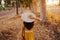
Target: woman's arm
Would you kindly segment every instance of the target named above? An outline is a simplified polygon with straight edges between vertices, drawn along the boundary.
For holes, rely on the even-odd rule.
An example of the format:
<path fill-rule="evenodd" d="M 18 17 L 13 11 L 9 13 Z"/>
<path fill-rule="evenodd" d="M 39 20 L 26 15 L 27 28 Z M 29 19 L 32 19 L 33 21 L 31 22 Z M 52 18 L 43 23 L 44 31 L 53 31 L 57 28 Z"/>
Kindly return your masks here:
<path fill-rule="evenodd" d="M 30 14 L 29 18 L 40 21 L 41 21 L 43 20 L 37 17 L 34 17 L 31 15 Z"/>
<path fill-rule="evenodd" d="M 37 17 L 33 19 L 35 19 L 36 20 L 41 21 L 43 20 Z"/>

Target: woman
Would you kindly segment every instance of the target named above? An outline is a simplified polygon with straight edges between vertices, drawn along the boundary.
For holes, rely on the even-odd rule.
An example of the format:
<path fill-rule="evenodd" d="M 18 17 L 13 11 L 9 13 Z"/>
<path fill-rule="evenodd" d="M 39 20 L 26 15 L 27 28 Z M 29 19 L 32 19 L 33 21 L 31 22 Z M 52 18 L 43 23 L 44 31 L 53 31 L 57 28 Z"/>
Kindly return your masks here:
<path fill-rule="evenodd" d="M 29 11 L 25 12 L 21 15 L 21 17 L 23 21 L 23 23 L 25 27 L 25 40 L 34 40 L 33 28 L 35 20 L 41 21 L 40 20 L 40 18 L 37 18 L 35 14 Z M 28 37 L 28 35 L 29 35 L 29 36 Z"/>

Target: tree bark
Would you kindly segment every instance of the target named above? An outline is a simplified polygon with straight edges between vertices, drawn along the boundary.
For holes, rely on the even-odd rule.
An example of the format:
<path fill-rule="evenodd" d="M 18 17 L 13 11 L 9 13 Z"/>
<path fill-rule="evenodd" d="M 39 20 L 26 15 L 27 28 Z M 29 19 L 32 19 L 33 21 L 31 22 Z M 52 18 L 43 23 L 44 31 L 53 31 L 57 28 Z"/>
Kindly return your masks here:
<path fill-rule="evenodd" d="M 18 16 L 18 0 L 16 0 L 16 12 Z"/>
<path fill-rule="evenodd" d="M 60 5 L 60 0 L 59 1 L 59 7 Z"/>
<path fill-rule="evenodd" d="M 42 20 L 46 20 L 46 0 L 40 0 L 40 17 Z"/>

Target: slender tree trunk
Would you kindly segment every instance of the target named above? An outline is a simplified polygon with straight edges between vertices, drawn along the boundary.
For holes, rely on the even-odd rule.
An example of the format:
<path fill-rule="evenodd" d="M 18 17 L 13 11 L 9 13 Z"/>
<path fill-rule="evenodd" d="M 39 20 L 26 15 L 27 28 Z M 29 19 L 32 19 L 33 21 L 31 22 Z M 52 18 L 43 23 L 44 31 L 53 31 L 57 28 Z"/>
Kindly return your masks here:
<path fill-rule="evenodd" d="M 16 0 L 16 12 L 18 16 L 18 0 Z"/>
<path fill-rule="evenodd" d="M 59 7 L 60 5 L 60 0 L 59 1 Z"/>
<path fill-rule="evenodd" d="M 1 0 L 0 1 L 0 6 L 1 4 Z"/>
<path fill-rule="evenodd" d="M 47 19 L 46 18 L 46 0 L 40 0 L 40 18 L 43 20 Z"/>

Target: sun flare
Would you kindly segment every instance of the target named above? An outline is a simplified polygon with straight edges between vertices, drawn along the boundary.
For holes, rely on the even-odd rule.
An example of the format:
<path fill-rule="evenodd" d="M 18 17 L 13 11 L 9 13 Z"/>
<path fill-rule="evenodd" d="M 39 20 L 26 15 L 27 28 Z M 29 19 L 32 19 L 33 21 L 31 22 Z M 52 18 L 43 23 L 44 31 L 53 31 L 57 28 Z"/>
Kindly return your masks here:
<path fill-rule="evenodd" d="M 46 0 L 46 5 L 58 5 L 59 4 L 59 0 Z"/>

